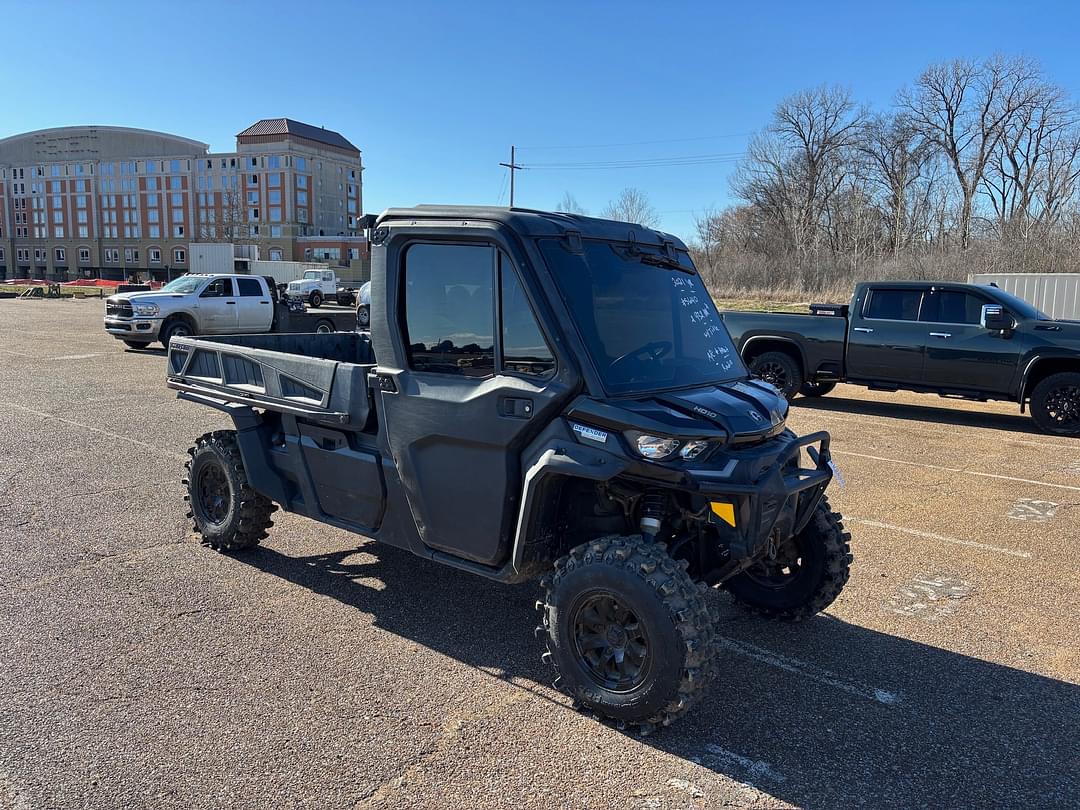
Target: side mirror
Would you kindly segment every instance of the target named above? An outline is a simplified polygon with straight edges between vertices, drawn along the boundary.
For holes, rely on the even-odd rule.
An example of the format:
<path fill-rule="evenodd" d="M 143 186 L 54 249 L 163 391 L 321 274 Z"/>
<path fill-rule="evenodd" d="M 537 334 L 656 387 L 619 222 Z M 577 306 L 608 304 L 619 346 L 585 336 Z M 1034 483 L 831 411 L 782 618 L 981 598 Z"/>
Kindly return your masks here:
<path fill-rule="evenodd" d="M 981 309 L 980 325 L 984 328 L 991 331 L 1003 331 L 1012 329 L 1013 323 L 1011 316 L 1004 309 L 1004 307 L 998 304 L 984 304 Z"/>

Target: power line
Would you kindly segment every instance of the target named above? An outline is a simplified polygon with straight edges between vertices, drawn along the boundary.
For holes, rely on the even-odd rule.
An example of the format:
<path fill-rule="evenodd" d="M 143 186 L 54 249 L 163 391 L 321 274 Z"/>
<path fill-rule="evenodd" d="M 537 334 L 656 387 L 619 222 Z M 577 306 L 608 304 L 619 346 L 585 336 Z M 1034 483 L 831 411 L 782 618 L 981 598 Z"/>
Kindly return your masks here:
<path fill-rule="evenodd" d="M 602 161 L 527 163 L 522 168 L 541 170 L 623 169 L 638 168 L 690 166 L 738 162 L 746 155 L 742 151 L 733 153 L 718 153 L 664 157 L 643 158 Z"/>
<path fill-rule="evenodd" d="M 542 146 L 533 146 L 519 147 L 524 150 L 561 150 L 613 148 L 631 146 L 663 144 L 726 139 L 730 138 L 749 137 L 753 132 L 720 135 L 644 141 L 603 144 Z"/>

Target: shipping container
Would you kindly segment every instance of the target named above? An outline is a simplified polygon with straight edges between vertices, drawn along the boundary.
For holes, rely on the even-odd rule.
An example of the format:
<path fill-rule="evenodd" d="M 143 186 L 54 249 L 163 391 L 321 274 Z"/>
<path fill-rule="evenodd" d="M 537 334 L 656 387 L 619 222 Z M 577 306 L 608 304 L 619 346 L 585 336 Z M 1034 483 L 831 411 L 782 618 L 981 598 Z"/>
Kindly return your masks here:
<path fill-rule="evenodd" d="M 977 284 L 995 284 L 1000 288 L 1030 303 L 1052 318 L 1066 320 L 1080 320 L 1080 274 L 1068 273 L 988 273 L 969 275 L 969 282 Z"/>

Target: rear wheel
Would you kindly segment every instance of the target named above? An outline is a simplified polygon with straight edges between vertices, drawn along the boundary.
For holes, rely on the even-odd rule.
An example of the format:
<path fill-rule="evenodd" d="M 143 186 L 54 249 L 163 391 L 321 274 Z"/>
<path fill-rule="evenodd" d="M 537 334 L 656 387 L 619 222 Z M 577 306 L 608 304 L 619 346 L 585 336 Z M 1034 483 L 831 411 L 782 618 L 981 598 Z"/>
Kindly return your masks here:
<path fill-rule="evenodd" d="M 586 708 L 622 724 L 634 723 L 646 730 L 669 723 L 686 713 L 699 698 L 713 673 L 716 648 L 714 622 L 702 591 L 687 575 L 684 563 L 669 557 L 663 544 L 645 542 L 641 536 L 608 536 L 579 546 L 556 562 L 554 573 L 543 580 L 544 600 L 537 605 L 543 612 L 543 623 L 537 630 L 545 635 L 548 650 L 546 654 L 558 671 L 557 685 Z"/>
<path fill-rule="evenodd" d="M 1072 372 L 1064 372 L 1051 375 L 1039 382 L 1032 391 L 1030 403 L 1031 417 L 1039 429 L 1044 432 L 1059 435 L 1080 435 L 1080 373 Z"/>
<path fill-rule="evenodd" d="M 232 552 L 252 547 L 268 535 L 266 531 L 272 525 L 271 514 L 277 509 L 272 501 L 254 491 L 249 484 L 234 431 L 216 431 L 202 436 L 188 452 L 192 459 L 185 464 L 187 475 L 183 481 L 187 488 L 185 499 L 191 505 L 187 516 L 192 519 L 195 532 L 201 535 L 201 543 L 222 552 Z"/>
<path fill-rule="evenodd" d="M 725 589 L 743 606 L 766 617 L 796 622 L 819 613 L 835 600 L 848 580 L 852 557 L 849 546 L 850 536 L 844 529 L 839 513 L 832 512 L 826 498 L 822 497 L 806 527 L 797 535 L 789 539 L 752 567 L 724 583 Z"/>
<path fill-rule="evenodd" d="M 320 319 L 316 325 L 316 332 L 321 334 L 328 333 L 332 333 L 336 331 L 334 323 L 328 319 Z"/>
<path fill-rule="evenodd" d="M 803 376 L 798 361 L 789 354 L 782 351 L 770 351 L 754 357 L 749 364 L 749 370 L 753 376 L 770 383 L 780 391 L 788 401 L 792 400 L 799 391 L 803 383 Z"/>
<path fill-rule="evenodd" d="M 309 298 L 309 302 L 312 308 L 319 308 L 323 301 L 323 297 L 320 291 L 316 290 L 311 293 Z"/>
<path fill-rule="evenodd" d="M 358 326 L 365 329 L 370 325 L 370 314 L 369 305 L 365 304 L 361 304 L 357 306 L 356 313 Z"/>
<path fill-rule="evenodd" d="M 835 389 L 837 383 L 833 382 L 822 382 L 818 383 L 809 381 L 803 383 L 799 390 L 800 395 L 807 397 L 820 397 L 826 395 Z"/>

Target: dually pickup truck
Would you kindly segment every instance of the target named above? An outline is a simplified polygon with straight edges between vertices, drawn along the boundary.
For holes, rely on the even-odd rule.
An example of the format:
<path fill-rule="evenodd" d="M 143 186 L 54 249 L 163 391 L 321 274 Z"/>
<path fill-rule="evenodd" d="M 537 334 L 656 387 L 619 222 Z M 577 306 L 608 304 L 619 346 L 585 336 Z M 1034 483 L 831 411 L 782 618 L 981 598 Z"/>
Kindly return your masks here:
<path fill-rule="evenodd" d="M 315 312 L 296 311 L 279 300 L 272 278 L 238 274 L 187 274 L 170 282 L 157 291 L 120 293 L 106 299 L 105 330 L 132 349 L 146 349 L 153 341 L 160 341 L 167 350 L 173 338 L 199 334 L 226 334 L 284 332 L 330 332 L 356 329 L 353 313 Z"/>
<path fill-rule="evenodd" d="M 849 536 L 824 496 L 833 475 L 827 432 L 798 437 L 786 425 L 787 403 L 772 386 L 750 378 L 684 245 L 675 237 L 639 226 L 573 215 L 500 208 L 423 207 L 385 211 L 373 225 L 370 333 L 175 338 L 170 345 L 167 382 L 183 399 L 227 413 L 236 428 L 204 434 L 191 448 L 185 483 L 193 527 L 207 547 L 238 553 L 263 539 L 277 507 L 381 541 L 443 565 L 505 583 L 540 579 L 539 636 L 564 688 L 580 705 L 619 724 L 666 725 L 692 708 L 721 663 L 716 618 L 702 591 L 721 586 L 740 604 L 764 617 L 792 621 L 814 615 L 834 601 L 849 577 Z M 429 621 L 448 605 L 438 596 Z"/>
<path fill-rule="evenodd" d="M 1041 431 L 1063 435 L 1080 435 L 1080 322 L 1054 321 L 1030 304 L 994 286 L 957 283 L 908 281 L 862 283 L 856 286 L 850 305 L 811 304 L 811 314 L 767 312 L 725 312 L 721 315 L 741 355 L 754 375 L 775 385 L 790 401 L 797 394 L 822 397 L 842 381 L 884 391 L 909 390 L 978 401 L 1001 400 L 1018 402 L 1022 413 L 1029 404 L 1033 420 Z"/>

